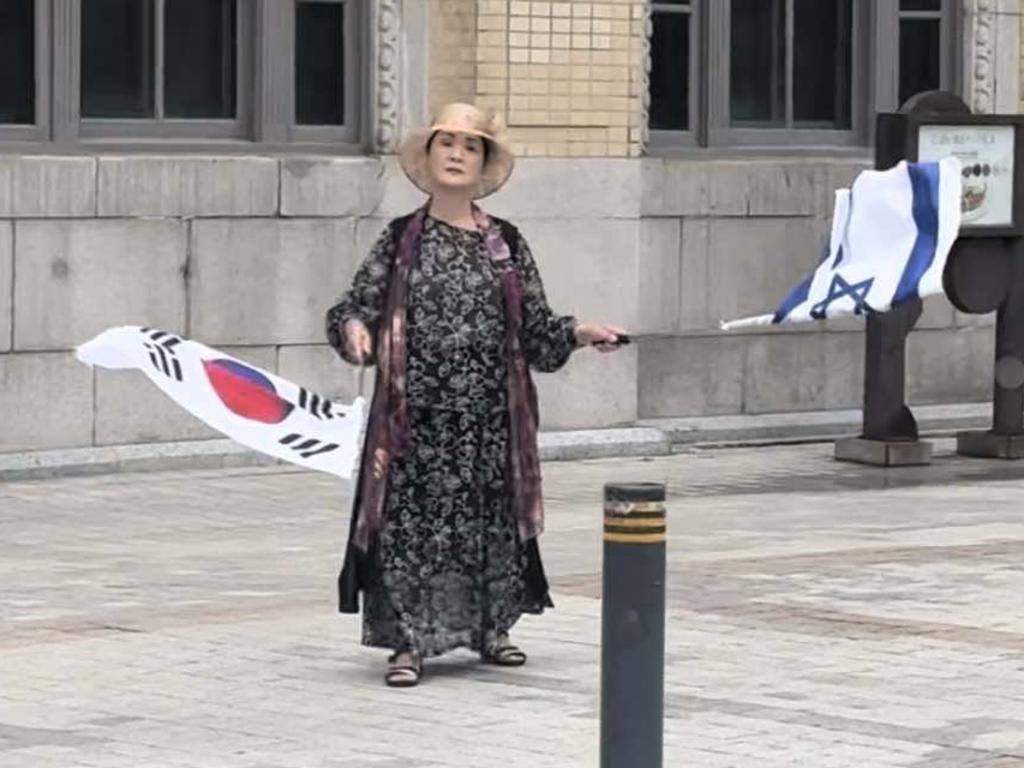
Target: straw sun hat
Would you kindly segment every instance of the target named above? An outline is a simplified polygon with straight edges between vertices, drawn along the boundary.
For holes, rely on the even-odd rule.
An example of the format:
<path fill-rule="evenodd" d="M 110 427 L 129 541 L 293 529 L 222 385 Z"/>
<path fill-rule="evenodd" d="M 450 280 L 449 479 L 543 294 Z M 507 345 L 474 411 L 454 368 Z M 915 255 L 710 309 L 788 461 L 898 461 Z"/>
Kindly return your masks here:
<path fill-rule="evenodd" d="M 399 160 L 402 168 L 411 181 L 426 194 L 432 194 L 433 178 L 429 170 L 427 145 L 431 136 L 438 131 L 467 134 L 480 137 L 490 145 L 487 160 L 481 172 L 481 178 L 474 197 L 478 199 L 493 193 L 508 180 L 514 165 L 514 157 L 504 137 L 504 127 L 499 117 L 492 110 L 482 110 L 470 104 L 454 103 L 445 106 L 430 126 L 420 128 L 412 132 L 402 144 L 399 150 Z"/>

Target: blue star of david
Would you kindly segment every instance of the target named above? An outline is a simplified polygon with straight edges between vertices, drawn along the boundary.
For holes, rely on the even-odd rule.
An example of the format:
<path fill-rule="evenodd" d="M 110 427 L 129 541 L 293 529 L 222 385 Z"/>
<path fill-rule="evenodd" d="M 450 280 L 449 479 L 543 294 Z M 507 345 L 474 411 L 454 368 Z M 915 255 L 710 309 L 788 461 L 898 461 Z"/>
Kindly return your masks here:
<path fill-rule="evenodd" d="M 842 276 L 838 274 L 834 276 L 827 295 L 824 300 L 814 305 L 810 312 L 811 317 L 818 320 L 826 318 L 830 306 L 836 301 L 848 296 L 855 301 L 854 314 L 859 315 L 867 311 L 871 311 L 871 307 L 866 303 L 866 298 L 874 282 L 874 278 L 869 278 L 861 282 L 853 284 L 848 283 Z"/>

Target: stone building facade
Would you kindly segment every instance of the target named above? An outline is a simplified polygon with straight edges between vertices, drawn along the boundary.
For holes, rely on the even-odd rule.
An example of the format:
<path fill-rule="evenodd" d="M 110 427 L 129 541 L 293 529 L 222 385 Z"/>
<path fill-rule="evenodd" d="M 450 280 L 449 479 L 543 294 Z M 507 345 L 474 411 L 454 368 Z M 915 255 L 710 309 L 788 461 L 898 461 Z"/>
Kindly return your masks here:
<path fill-rule="evenodd" d="M 1024 20 L 1018 0 L 935 0 L 935 10 L 905 10 L 898 0 L 836 0 L 839 35 L 847 47 L 846 71 L 850 109 L 836 105 L 835 126 L 805 128 L 793 117 L 808 107 L 795 74 L 816 64 L 791 46 L 782 65 L 778 121 L 765 129 L 734 118 L 760 106 L 741 103 L 743 57 L 734 41 L 757 28 L 723 0 L 334 0 L 347 22 L 344 119 L 324 127 L 288 117 L 305 96 L 292 64 L 277 64 L 281 29 L 307 31 L 328 3 L 237 0 L 238 70 L 231 70 L 250 119 L 214 124 L 223 137 L 155 120 L 119 125 L 86 119 L 75 67 L 63 54 L 41 59 L 35 123 L 0 133 L 0 452 L 203 438 L 212 433 L 176 408 L 139 376 L 90 370 L 74 361 L 73 347 L 110 325 L 141 324 L 174 330 L 330 394 L 352 395 L 352 375 L 324 344 L 322 312 L 344 287 L 386 221 L 423 202 L 397 169 L 393 154 L 402 135 L 446 101 L 467 99 L 502 111 L 520 158 L 513 181 L 484 207 L 517 223 L 531 243 L 555 308 L 634 329 L 675 334 L 604 356 L 582 351 L 563 372 L 539 377 L 545 429 L 594 428 L 659 417 L 817 410 L 860 406 L 863 338 L 859 321 L 723 334 L 718 321 L 768 311 L 816 261 L 828 227 L 833 192 L 871 164 L 871 115 L 898 106 L 900 39 L 923 40 L 921 29 L 939 30 L 932 42 L 935 84 L 957 90 L 978 113 L 1024 110 L 1021 73 Z M 939 298 L 930 300 L 907 351 L 911 403 L 985 400 L 991 392 L 992 318 L 963 316 Z M 32 0 L 37 29 L 67 29 L 87 49 L 89 40 L 75 0 Z M 783 22 L 794 10 L 793 0 L 766 0 Z M 688 78 L 689 90 L 665 74 L 674 65 Z M 681 92 L 688 108 L 664 101 Z"/>

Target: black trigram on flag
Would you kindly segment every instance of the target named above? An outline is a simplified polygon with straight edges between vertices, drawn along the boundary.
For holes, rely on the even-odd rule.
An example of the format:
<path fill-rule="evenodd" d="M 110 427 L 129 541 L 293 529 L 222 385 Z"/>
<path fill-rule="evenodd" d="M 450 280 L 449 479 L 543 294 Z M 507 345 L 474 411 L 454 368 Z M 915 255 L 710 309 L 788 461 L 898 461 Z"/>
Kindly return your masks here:
<path fill-rule="evenodd" d="M 143 344 L 149 353 L 149 357 L 155 369 L 170 378 L 174 378 L 179 382 L 183 381 L 182 369 L 174 350 L 182 342 L 181 338 L 167 332 L 146 328 L 139 329 L 150 341 Z"/>
<path fill-rule="evenodd" d="M 298 406 L 309 413 L 316 418 L 322 420 L 329 420 L 345 418 L 345 414 L 333 411 L 331 401 L 317 394 L 300 387 L 299 389 Z"/>
<path fill-rule="evenodd" d="M 291 433 L 280 439 L 279 443 L 286 446 L 297 452 L 303 458 L 308 459 L 318 455 L 325 454 L 338 449 L 339 445 L 335 443 L 328 443 L 312 438 L 305 438 L 301 434 Z"/>

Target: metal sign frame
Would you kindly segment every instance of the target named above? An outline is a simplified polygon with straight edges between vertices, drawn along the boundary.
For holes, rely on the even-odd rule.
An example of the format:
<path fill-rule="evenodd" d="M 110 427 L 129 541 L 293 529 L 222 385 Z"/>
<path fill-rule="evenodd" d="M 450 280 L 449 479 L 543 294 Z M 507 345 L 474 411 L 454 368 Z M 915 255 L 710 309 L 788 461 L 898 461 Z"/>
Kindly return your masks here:
<path fill-rule="evenodd" d="M 1014 154 L 1012 212 L 1012 222 L 1007 225 L 989 225 L 963 224 L 960 230 L 960 237 L 1015 237 L 1024 236 L 1024 115 L 925 114 L 903 113 L 888 113 L 878 115 L 878 137 L 884 136 L 893 141 L 896 146 L 902 145 L 906 148 L 905 159 L 913 161 L 918 160 L 920 131 L 922 127 L 933 126 L 954 128 L 959 127 L 969 128 L 1010 126 L 1014 128 Z M 887 158 L 892 166 L 902 158 Z"/>

